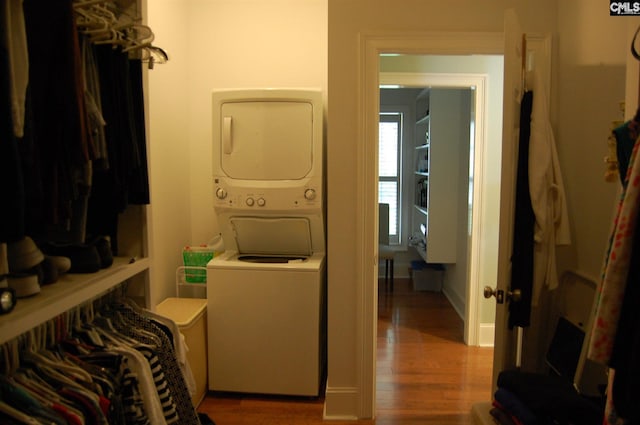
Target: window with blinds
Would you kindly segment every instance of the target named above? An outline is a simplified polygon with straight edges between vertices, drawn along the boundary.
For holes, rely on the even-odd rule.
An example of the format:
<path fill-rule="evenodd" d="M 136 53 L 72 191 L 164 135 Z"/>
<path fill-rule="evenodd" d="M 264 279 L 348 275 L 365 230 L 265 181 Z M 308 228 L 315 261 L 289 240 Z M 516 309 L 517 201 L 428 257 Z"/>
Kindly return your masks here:
<path fill-rule="evenodd" d="M 378 165 L 379 171 L 379 183 L 378 193 L 379 203 L 385 203 L 389 204 L 389 238 L 390 244 L 398 245 L 401 238 L 401 228 L 400 224 L 401 210 L 401 182 L 402 168 L 401 164 L 402 126 L 403 114 L 398 112 L 393 112 L 389 113 L 385 112 L 380 114 L 379 125 L 379 161 Z"/>

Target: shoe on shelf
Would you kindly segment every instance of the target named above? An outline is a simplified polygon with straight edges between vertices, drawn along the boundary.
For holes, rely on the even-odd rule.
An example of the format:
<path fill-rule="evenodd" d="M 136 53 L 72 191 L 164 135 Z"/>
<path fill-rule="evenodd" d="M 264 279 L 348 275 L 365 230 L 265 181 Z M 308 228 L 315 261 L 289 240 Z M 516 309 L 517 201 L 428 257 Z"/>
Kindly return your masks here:
<path fill-rule="evenodd" d="M 42 249 L 47 256 L 58 257 L 67 257 L 70 261 L 70 267 L 66 270 L 70 273 L 94 273 L 100 270 L 101 266 L 101 259 L 96 246 L 84 244 L 70 244 L 50 242 L 42 243 Z M 54 260 L 64 268 L 60 259 Z"/>
<path fill-rule="evenodd" d="M 113 256 L 112 252 L 109 238 L 104 236 L 100 236 L 88 242 L 88 245 L 96 246 L 95 247 L 100 257 L 101 268 L 106 268 L 110 267 L 113 263 Z"/>
<path fill-rule="evenodd" d="M 29 236 L 26 236 L 21 239 L 7 244 L 7 257 L 9 269 L 10 272 L 23 272 L 33 268 L 39 264 L 44 260 L 44 256 L 42 252 L 35 243 Z"/>
<path fill-rule="evenodd" d="M 8 275 L 8 286 L 13 289 L 17 298 L 26 298 L 38 294 L 40 291 L 40 285 L 38 282 L 38 273 L 20 272 L 13 272 Z"/>
<path fill-rule="evenodd" d="M 42 277 L 41 284 L 44 285 L 52 284 L 56 282 L 61 274 L 68 272 L 71 268 L 71 261 L 68 257 L 45 255 L 45 258 L 41 265 L 42 273 Z"/>

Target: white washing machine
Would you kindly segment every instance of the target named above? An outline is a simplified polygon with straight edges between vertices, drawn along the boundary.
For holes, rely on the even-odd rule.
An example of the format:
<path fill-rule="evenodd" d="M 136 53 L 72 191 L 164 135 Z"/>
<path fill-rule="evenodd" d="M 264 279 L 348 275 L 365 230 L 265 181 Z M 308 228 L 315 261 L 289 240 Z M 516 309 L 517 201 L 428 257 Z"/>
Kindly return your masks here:
<path fill-rule="evenodd" d="M 227 252 L 211 261 L 208 271 L 208 295 L 209 386 L 210 390 L 252 393 L 317 396 L 323 383 L 326 334 L 324 320 L 325 266 L 324 255 L 314 255 L 303 260 L 279 263 L 254 263 L 240 260 L 238 253 Z"/>
<path fill-rule="evenodd" d="M 322 162 L 322 106 L 319 92 L 302 90 L 233 90 L 213 93 L 214 125 L 214 206 L 225 244 L 225 253 L 211 260 L 207 266 L 209 389 L 216 391 L 289 395 L 318 396 L 323 383 L 326 354 L 326 281 Z"/>

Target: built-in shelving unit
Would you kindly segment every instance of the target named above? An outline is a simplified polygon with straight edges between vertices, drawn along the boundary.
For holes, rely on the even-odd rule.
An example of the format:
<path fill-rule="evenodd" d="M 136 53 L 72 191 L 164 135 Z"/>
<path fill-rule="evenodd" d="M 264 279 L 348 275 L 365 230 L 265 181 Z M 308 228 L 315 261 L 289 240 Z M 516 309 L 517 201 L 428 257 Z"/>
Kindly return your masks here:
<path fill-rule="evenodd" d="M 118 255 L 111 266 L 95 273 L 83 274 L 62 274 L 55 283 L 42 286 L 39 293 L 30 297 L 17 299 L 15 307 L 10 313 L 0 315 L 0 344 L 3 344 L 65 313 L 99 298 L 120 286 L 128 288 L 126 294 L 143 307 L 152 308 L 149 304 L 152 299 L 151 277 L 150 228 L 150 211 L 147 206 L 130 204 L 118 217 Z M 146 0 L 136 0 L 126 3 L 126 7 L 132 9 L 131 16 L 142 15 L 141 11 L 146 10 Z M 146 65 L 142 69 L 143 74 L 148 72 Z M 148 108 L 146 100 L 144 108 Z"/>
<path fill-rule="evenodd" d="M 456 259 L 456 242 L 457 198 L 456 194 L 459 169 L 459 145 L 456 139 L 452 139 L 447 126 L 451 125 L 451 118 L 459 116 L 447 100 L 443 90 L 433 89 L 423 89 L 416 98 L 416 118 L 414 136 L 414 192 L 412 218 L 413 245 L 421 257 L 428 263 L 454 263 Z"/>
<path fill-rule="evenodd" d="M 412 217 L 414 241 L 414 246 L 420 255 L 426 260 L 426 242 L 428 234 L 428 208 L 429 200 L 430 138 L 429 90 L 425 89 L 418 94 L 416 101 L 416 118 L 414 134 L 414 169 L 414 195 Z"/>
<path fill-rule="evenodd" d="M 77 306 L 102 296 L 123 282 L 148 271 L 150 262 L 148 258 L 116 257 L 113 264 L 109 267 L 92 274 L 63 274 L 56 283 L 43 286 L 40 293 L 31 297 L 18 299 L 15 309 L 8 314 L 0 317 L 0 344 L 8 341 L 72 309 Z"/>

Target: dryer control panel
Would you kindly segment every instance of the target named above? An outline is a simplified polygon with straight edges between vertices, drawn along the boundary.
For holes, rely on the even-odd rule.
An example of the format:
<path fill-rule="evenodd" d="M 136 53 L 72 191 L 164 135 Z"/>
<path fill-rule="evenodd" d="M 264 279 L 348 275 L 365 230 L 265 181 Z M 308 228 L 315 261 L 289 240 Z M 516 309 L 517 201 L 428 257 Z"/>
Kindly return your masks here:
<path fill-rule="evenodd" d="M 214 207 L 217 209 L 227 209 L 240 210 L 240 209 L 260 211 L 305 210 L 316 210 L 322 208 L 322 195 L 321 188 L 312 186 L 307 186 L 292 188 L 248 188 L 228 187 L 219 182 L 214 185 Z"/>

